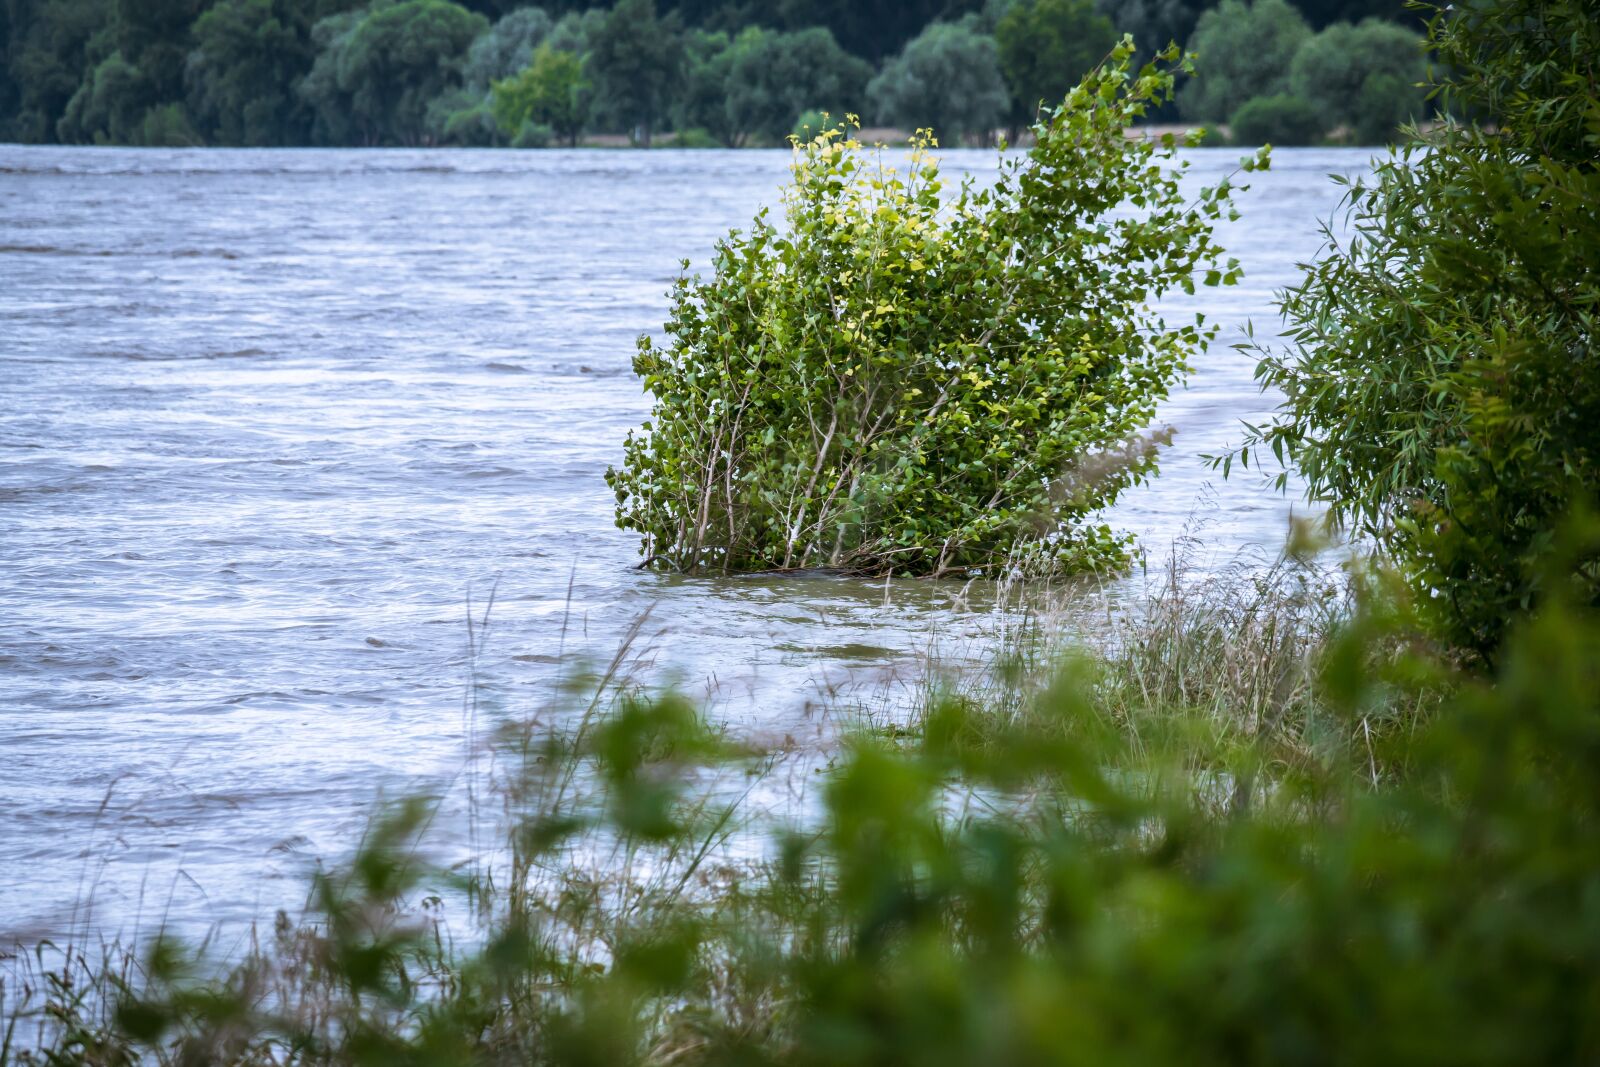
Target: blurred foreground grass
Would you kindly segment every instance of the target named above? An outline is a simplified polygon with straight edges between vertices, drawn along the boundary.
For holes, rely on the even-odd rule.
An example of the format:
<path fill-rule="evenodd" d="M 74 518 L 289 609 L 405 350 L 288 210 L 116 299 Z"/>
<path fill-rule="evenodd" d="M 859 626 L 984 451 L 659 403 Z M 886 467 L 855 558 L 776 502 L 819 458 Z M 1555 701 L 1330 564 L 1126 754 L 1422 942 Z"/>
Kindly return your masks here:
<path fill-rule="evenodd" d="M 1600 619 L 1557 598 L 1512 634 L 1494 677 L 1464 674 L 1415 637 L 1400 598 L 1375 571 L 1354 575 L 1348 596 L 1334 596 L 1290 565 L 1252 578 L 1168 588 L 1096 652 L 1063 657 L 1025 640 L 1004 648 L 992 672 L 933 683 L 913 729 L 849 740 L 828 779 L 815 826 L 767 826 L 707 783 L 730 774 L 761 775 L 766 757 L 729 744 L 682 698 L 613 691 L 601 680 L 574 716 L 508 721 L 496 736 L 501 867 L 469 877 L 434 868 L 419 857 L 429 806 L 417 800 L 384 811 L 346 869 L 317 877 L 306 920 L 281 919 L 241 960 L 218 961 L 168 939 L 141 946 L 43 947 L 0 982 L 0 1064 L 946 1064 L 1594 1062 L 1600 1051 Z M 438 921 L 440 886 L 471 901 L 479 929 L 465 948 Z M 764 842 L 739 864 L 713 858 L 736 832 Z"/>

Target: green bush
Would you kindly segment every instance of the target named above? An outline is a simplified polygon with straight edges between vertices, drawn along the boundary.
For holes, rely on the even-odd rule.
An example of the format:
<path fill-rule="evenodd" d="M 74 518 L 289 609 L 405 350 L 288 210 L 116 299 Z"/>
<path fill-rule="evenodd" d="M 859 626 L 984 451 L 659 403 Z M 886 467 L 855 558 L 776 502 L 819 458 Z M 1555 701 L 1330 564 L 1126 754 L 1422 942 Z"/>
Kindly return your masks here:
<path fill-rule="evenodd" d="M 1600 275 L 1600 127 L 1593 59 L 1600 51 L 1600 26 L 1589 3 L 1508 0 L 1436 11 L 1429 36 L 1448 78 L 1441 87 L 1446 104 L 1487 118 L 1494 126 L 1446 124 L 1434 135 L 1396 151 L 1347 193 L 1351 224 L 1283 299 L 1292 343 L 1288 352 L 1264 352 L 1257 378 L 1286 394 L 1277 419 L 1251 431 L 1238 458 L 1247 463 L 1267 449 L 1298 467 L 1314 497 L 1328 502 L 1335 520 L 1375 540 L 1409 574 L 1443 638 L 1491 659 L 1505 625 L 1545 595 L 1541 569 L 1557 519 L 1600 492 L 1600 382 L 1595 279 Z M 1566 575 L 1590 601 L 1600 598 L 1600 568 L 1591 557 Z"/>
<path fill-rule="evenodd" d="M 709 149 L 722 147 L 721 142 L 704 128 L 700 127 L 692 127 L 675 131 L 671 141 L 671 147 L 678 148 Z"/>
<path fill-rule="evenodd" d="M 553 142 L 555 134 L 550 126 L 530 120 L 525 120 L 511 141 L 511 147 L 522 149 L 549 147 Z"/>
<path fill-rule="evenodd" d="M 1293 146 L 1314 144 L 1327 127 L 1323 116 L 1309 102 L 1289 94 L 1254 98 L 1241 106 L 1231 118 L 1230 127 L 1233 141 L 1237 144 L 1248 145 L 1271 144 Z"/>
<path fill-rule="evenodd" d="M 1107 66 L 1093 73 L 1036 129 L 1038 142 L 1025 158 L 1006 162 L 992 188 L 963 184 L 950 199 L 922 140 L 904 174 L 869 160 L 837 128 L 798 148 L 781 231 L 763 216 L 717 245 L 711 279 L 680 279 L 663 347 L 642 338 L 635 367 L 655 402 L 644 431 L 628 435 L 622 465 L 608 471 L 621 527 L 642 532 L 645 561 L 687 572 L 826 567 L 852 572 L 938 575 L 1028 558 L 1068 570 L 1122 565 L 1128 540 L 1087 517 L 1156 469 L 1155 444 L 1131 440 L 1214 331 L 1198 319 L 1173 326 L 1148 310 L 1148 301 L 1171 288 L 1236 282 L 1237 262 L 1220 263 L 1210 224 L 1230 210 L 1228 180 L 1191 197 L 1179 191 L 1175 141 L 1127 140 L 1122 129 L 1173 89 L 1170 65 L 1131 72 L 1126 39 Z"/>

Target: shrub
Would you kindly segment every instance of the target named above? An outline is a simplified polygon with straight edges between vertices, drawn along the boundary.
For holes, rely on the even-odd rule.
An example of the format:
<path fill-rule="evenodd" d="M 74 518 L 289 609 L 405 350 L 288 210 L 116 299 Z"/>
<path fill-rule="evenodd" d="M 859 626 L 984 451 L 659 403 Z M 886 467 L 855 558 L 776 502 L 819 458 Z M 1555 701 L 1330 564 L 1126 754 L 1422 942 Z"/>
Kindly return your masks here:
<path fill-rule="evenodd" d="M 554 132 L 551 127 L 531 120 L 525 120 L 511 142 L 511 147 L 521 149 L 549 147 L 554 140 Z"/>
<path fill-rule="evenodd" d="M 722 147 L 721 142 L 715 137 L 702 127 L 689 127 L 675 132 L 671 141 L 671 147 L 678 148 L 709 149 Z"/>
<path fill-rule="evenodd" d="M 1256 376 L 1286 394 L 1275 421 L 1251 430 L 1237 458 L 1247 463 L 1266 449 L 1298 466 L 1313 496 L 1329 503 L 1334 520 L 1376 541 L 1408 573 L 1442 637 L 1491 659 L 1506 623 L 1544 595 L 1541 568 L 1556 520 L 1600 491 L 1600 374 L 1597 369 L 1595 277 L 1600 276 L 1600 132 L 1593 123 L 1600 101 L 1592 75 L 1600 30 L 1587 3 L 1508 0 L 1497 5 L 1437 9 L 1429 33 L 1448 78 L 1441 87 L 1447 103 L 1489 118 L 1494 127 L 1448 123 L 1427 142 L 1415 141 L 1382 160 L 1371 178 L 1352 185 L 1345 203 L 1354 223 L 1283 297 L 1292 345 L 1287 352 L 1265 351 Z M 1565 575 L 1592 601 L 1600 597 L 1600 570 L 1591 556 Z"/>
<path fill-rule="evenodd" d="M 1280 94 L 1252 99 L 1239 108 L 1232 117 L 1230 124 L 1233 141 L 1238 144 L 1251 145 L 1269 144 L 1286 145 L 1307 145 L 1317 142 L 1326 125 L 1318 110 L 1304 100 L 1294 96 Z"/>
<path fill-rule="evenodd" d="M 868 161 L 839 128 L 798 147 L 783 231 L 762 216 L 718 244 L 710 280 L 682 278 L 675 287 L 665 346 L 642 337 L 635 367 L 655 399 L 650 421 L 626 440 L 623 463 L 606 475 L 617 496 L 617 525 L 642 532 L 645 561 L 687 572 L 826 567 L 861 573 L 945 574 L 1025 556 L 1067 570 L 1123 564 L 1128 540 L 1087 517 L 1156 469 L 1155 445 L 1129 441 L 1215 331 L 1200 319 L 1173 326 L 1148 310 L 1148 300 L 1176 287 L 1236 282 L 1237 262 L 1220 263 L 1210 224 L 1231 209 L 1228 180 L 1191 197 L 1179 191 L 1175 141 L 1126 140 L 1122 128 L 1172 92 L 1174 51 L 1136 75 L 1128 69 L 1132 43 L 1125 39 L 1107 66 L 1091 74 L 1036 128 L 1037 144 L 1025 158 L 1005 162 L 993 187 L 962 185 L 950 200 L 921 138 L 905 173 Z"/>

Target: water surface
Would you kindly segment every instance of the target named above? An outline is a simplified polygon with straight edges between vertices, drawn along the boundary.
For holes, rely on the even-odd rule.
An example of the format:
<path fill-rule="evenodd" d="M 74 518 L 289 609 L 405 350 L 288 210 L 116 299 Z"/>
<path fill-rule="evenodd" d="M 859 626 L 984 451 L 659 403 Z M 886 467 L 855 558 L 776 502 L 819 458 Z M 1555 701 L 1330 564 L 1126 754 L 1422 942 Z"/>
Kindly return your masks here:
<path fill-rule="evenodd" d="M 816 708 L 863 686 L 890 693 L 919 650 L 982 630 L 983 614 L 951 607 L 958 585 L 802 580 L 688 581 L 634 570 L 636 541 L 614 528 L 603 472 L 647 407 L 629 368 L 637 334 L 659 328 L 678 259 L 704 262 L 716 237 L 778 198 L 787 152 L 193 151 L 0 147 L 0 152 L 0 902 L 0 939 L 58 933 L 91 897 L 100 928 L 250 918 L 293 897 L 309 861 L 340 853 L 380 792 L 403 793 L 461 766 L 467 611 L 497 589 L 489 643 L 479 659 L 503 705 L 544 701 L 574 652 L 609 656 L 635 619 L 650 610 L 634 652 L 644 677 L 675 677 L 741 730 L 779 738 L 813 731 Z M 1157 483 L 1130 493 L 1112 516 L 1159 556 L 1198 517 L 1212 558 L 1281 542 L 1289 503 L 1250 479 L 1221 482 L 1197 458 L 1234 440 L 1238 420 L 1263 414 L 1248 358 L 1226 347 L 1249 318 L 1271 330 L 1270 297 L 1318 247 L 1316 223 L 1338 200 L 1326 173 L 1360 171 L 1365 151 L 1286 150 L 1240 201 L 1244 218 L 1221 235 L 1249 272 L 1240 287 L 1205 291 L 1172 311 L 1204 310 L 1225 334 L 1161 417 L 1179 430 Z M 1196 183 L 1214 181 L 1238 162 L 1238 150 L 1196 150 Z M 949 152 L 949 169 L 986 174 L 990 153 Z"/>

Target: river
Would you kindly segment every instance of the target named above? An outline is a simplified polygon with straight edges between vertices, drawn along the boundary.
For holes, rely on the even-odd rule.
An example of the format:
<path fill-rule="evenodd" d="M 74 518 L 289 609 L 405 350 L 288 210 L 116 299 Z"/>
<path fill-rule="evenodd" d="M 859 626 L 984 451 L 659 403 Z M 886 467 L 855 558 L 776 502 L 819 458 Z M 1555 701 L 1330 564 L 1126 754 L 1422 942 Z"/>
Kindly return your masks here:
<path fill-rule="evenodd" d="M 892 689 L 931 645 L 980 632 L 984 612 L 960 610 L 957 584 L 784 579 L 687 580 L 635 570 L 636 539 L 614 528 L 603 472 L 648 406 L 629 368 L 638 333 L 659 328 L 679 259 L 705 262 L 716 238 L 779 196 L 788 152 L 149 150 L 0 147 L 0 940 L 35 940 L 74 928 L 126 934 L 160 920 L 191 925 L 251 919 L 297 896 L 308 864 L 344 851 L 380 793 L 393 796 L 449 776 L 463 761 L 468 602 L 481 614 L 493 588 L 490 641 L 476 659 L 501 706 L 537 705 L 578 657 L 607 657 L 647 610 L 631 668 L 645 681 L 675 680 L 738 730 L 771 738 L 814 732 L 818 707 Z M 1340 198 L 1327 174 L 1363 172 L 1367 150 L 1284 150 L 1238 201 L 1244 216 L 1220 235 L 1248 272 L 1243 284 L 1172 303 L 1175 315 L 1203 309 L 1224 335 L 1161 416 L 1179 430 L 1156 483 L 1130 492 L 1111 514 L 1159 559 L 1197 522 L 1208 561 L 1281 545 L 1291 504 L 1252 475 L 1223 482 L 1200 462 L 1273 404 L 1255 390 L 1251 358 L 1227 347 L 1249 319 L 1269 335 L 1277 323 L 1270 298 L 1319 247 L 1318 225 Z M 1193 150 L 1196 184 L 1233 170 L 1241 150 Z M 991 152 L 946 152 L 946 171 L 983 176 L 994 168 Z"/>

